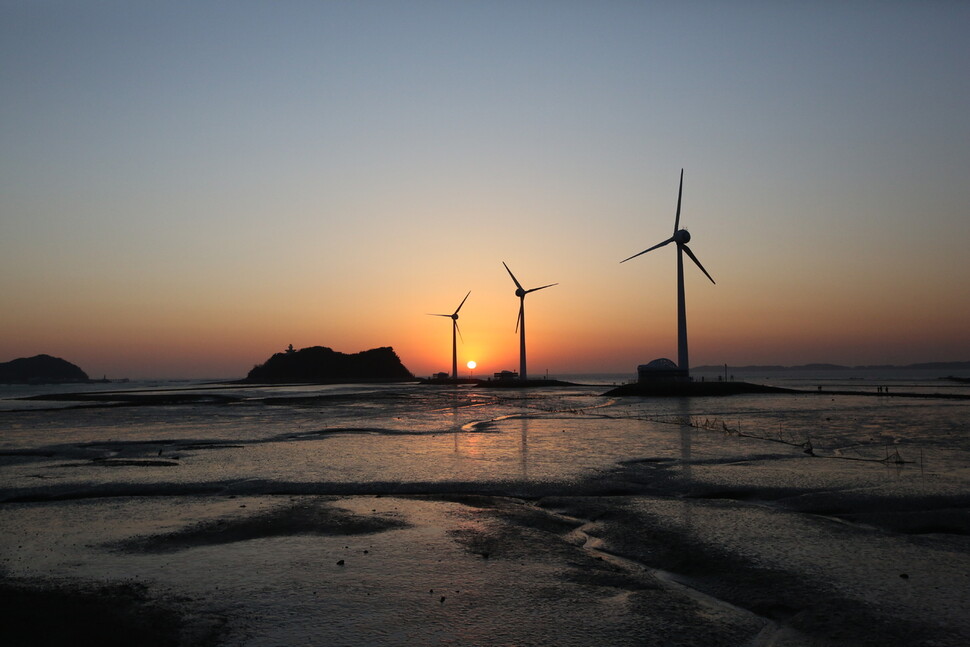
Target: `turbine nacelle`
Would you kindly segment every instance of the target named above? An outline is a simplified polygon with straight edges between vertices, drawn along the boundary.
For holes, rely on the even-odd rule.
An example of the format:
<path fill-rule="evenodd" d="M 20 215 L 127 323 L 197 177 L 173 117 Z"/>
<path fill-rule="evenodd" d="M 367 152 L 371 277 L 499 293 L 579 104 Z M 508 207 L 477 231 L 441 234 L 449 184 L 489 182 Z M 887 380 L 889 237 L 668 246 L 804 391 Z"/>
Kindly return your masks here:
<path fill-rule="evenodd" d="M 688 243 L 691 239 L 689 232 L 685 229 L 680 229 L 675 232 L 673 238 L 676 243 L 680 244 L 684 244 Z"/>
<path fill-rule="evenodd" d="M 515 290 L 515 296 L 521 298 L 523 298 L 527 292 L 523 289 L 520 287 Z"/>

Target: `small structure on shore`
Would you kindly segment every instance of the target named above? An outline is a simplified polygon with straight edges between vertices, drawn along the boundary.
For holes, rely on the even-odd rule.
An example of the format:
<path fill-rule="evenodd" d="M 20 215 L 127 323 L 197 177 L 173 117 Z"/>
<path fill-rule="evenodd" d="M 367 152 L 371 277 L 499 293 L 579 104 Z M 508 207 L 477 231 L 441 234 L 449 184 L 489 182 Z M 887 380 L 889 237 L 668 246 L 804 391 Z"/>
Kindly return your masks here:
<path fill-rule="evenodd" d="M 642 364 L 637 367 L 638 379 L 638 383 L 664 383 L 689 381 L 688 371 L 679 367 L 671 360 L 667 358 L 658 358 L 646 364 Z"/>

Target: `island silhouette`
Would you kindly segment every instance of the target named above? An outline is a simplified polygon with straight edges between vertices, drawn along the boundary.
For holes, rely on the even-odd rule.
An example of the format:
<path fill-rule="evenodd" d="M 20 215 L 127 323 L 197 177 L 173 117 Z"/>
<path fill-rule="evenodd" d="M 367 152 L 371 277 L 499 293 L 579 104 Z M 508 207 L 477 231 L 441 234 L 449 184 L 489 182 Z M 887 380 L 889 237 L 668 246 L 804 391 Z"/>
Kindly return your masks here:
<path fill-rule="evenodd" d="M 265 362 L 254 367 L 242 382 L 249 383 L 325 383 L 410 381 L 415 379 L 413 374 L 404 366 L 392 347 L 381 347 L 350 354 L 335 351 L 328 347 L 316 346 L 295 350 L 291 344 L 285 352 L 276 353 Z"/>
<path fill-rule="evenodd" d="M 15 359 L 8 362 L 0 363 L 0 383 L 13 384 L 38 384 L 88 382 L 90 377 L 75 364 L 60 358 L 45 354 L 40 354 L 32 357 Z"/>

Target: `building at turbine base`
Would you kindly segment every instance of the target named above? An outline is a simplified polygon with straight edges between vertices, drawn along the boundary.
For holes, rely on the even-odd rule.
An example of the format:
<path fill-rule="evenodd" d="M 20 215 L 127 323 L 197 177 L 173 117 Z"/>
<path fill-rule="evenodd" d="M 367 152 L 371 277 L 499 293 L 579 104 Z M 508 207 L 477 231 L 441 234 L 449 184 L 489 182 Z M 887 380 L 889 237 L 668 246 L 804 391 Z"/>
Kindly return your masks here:
<path fill-rule="evenodd" d="M 666 358 L 658 358 L 646 364 L 637 365 L 638 383 L 675 382 L 684 382 L 689 381 L 688 370 L 682 369 L 675 363 L 671 360 Z"/>

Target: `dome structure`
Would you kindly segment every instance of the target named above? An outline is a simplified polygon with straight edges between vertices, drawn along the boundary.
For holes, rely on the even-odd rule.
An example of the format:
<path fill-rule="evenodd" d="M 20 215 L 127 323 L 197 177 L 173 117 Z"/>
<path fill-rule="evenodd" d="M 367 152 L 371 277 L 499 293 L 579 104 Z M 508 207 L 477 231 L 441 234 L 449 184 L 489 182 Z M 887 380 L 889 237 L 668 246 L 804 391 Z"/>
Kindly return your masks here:
<path fill-rule="evenodd" d="M 688 372 L 679 368 L 673 361 L 667 358 L 658 358 L 646 364 L 639 365 L 637 369 L 639 382 L 654 382 L 683 381 L 688 379 Z"/>

